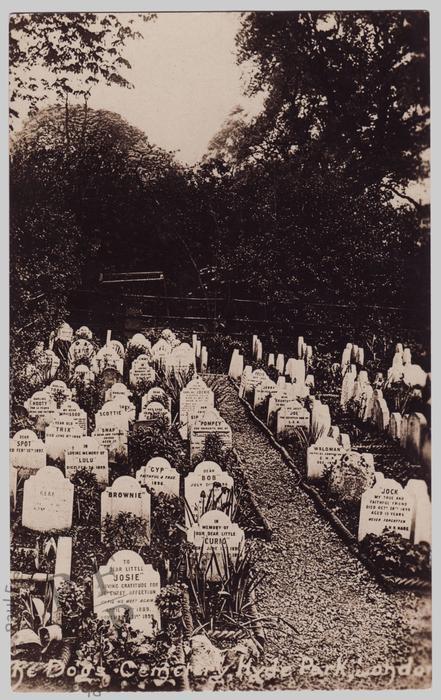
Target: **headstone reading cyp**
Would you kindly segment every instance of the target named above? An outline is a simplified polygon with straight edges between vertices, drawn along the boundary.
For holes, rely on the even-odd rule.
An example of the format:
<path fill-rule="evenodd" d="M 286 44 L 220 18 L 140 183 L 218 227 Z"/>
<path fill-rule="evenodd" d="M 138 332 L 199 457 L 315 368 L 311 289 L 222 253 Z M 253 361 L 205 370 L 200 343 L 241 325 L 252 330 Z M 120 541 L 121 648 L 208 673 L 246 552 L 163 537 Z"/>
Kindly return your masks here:
<path fill-rule="evenodd" d="M 141 486 L 146 486 L 152 489 L 157 493 L 161 492 L 174 495 L 179 496 L 180 482 L 180 476 L 177 470 L 171 466 L 169 462 L 165 458 L 159 457 L 154 457 L 148 461 L 146 465 L 142 466 L 136 473 L 136 479 Z"/>

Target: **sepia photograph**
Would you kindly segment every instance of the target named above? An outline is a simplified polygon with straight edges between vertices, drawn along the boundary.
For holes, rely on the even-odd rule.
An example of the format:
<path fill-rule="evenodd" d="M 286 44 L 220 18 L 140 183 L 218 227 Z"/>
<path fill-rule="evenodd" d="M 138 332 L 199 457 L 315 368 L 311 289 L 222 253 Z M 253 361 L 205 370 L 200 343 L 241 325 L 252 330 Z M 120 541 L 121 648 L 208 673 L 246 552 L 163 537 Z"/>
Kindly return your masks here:
<path fill-rule="evenodd" d="M 11 552 L 2 592 L 10 690 L 14 693 L 86 693 L 88 697 L 130 692 L 259 691 L 394 691 L 432 688 L 432 609 L 430 121 L 430 12 L 424 9 L 181 11 L 126 11 L 120 10 L 18 11 L 9 14 L 9 218 L 9 529 L 1 533 Z"/>

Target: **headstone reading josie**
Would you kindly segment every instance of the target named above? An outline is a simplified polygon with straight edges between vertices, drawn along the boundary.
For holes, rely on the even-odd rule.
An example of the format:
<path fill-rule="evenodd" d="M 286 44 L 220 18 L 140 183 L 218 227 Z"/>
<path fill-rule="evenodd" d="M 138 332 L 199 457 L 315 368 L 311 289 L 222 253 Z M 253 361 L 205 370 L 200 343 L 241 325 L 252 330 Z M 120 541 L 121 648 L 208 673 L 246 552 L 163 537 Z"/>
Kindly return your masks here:
<path fill-rule="evenodd" d="M 199 521 L 200 517 L 206 512 L 214 509 L 232 512 L 234 494 L 233 489 L 234 483 L 233 479 L 228 473 L 223 471 L 217 463 L 212 461 L 204 461 L 197 465 L 193 472 L 190 472 L 185 479 L 185 513 L 186 527 L 190 527 L 194 523 Z"/>
<path fill-rule="evenodd" d="M 160 591 L 160 574 L 154 570 L 151 564 L 146 565 L 140 555 L 130 550 L 120 550 L 111 557 L 105 566 L 100 567 L 98 572 L 93 577 L 93 610 L 99 619 L 108 620 L 117 624 L 124 618 L 124 613 L 128 611 L 132 628 L 151 637 L 160 627 L 160 615 L 155 600 Z"/>
<path fill-rule="evenodd" d="M 24 429 L 17 432 L 10 440 L 10 462 L 11 466 L 16 468 L 18 476 L 25 477 L 34 474 L 41 468 L 46 466 L 46 448 L 44 442 L 38 438 L 32 430 Z"/>
<path fill-rule="evenodd" d="M 368 533 L 379 535 L 387 528 L 399 533 L 405 538 L 410 539 L 412 521 L 413 499 L 398 482 L 392 479 L 385 479 L 381 472 L 375 472 L 376 481 L 372 488 L 367 489 L 363 494 L 361 499 L 358 538 L 360 542 Z"/>
<path fill-rule="evenodd" d="M 201 556 L 200 566 L 205 572 L 207 580 L 217 581 L 221 580 L 227 576 L 225 561 L 229 559 L 235 562 L 242 556 L 245 543 L 244 532 L 237 524 L 233 524 L 227 514 L 217 510 L 210 510 L 200 517 L 199 522 L 192 525 L 187 531 L 187 540 L 194 544 Z"/>
<path fill-rule="evenodd" d="M 136 479 L 142 487 L 148 487 L 158 493 L 162 492 L 168 494 L 179 496 L 180 482 L 180 476 L 177 470 L 171 466 L 169 462 L 165 458 L 159 457 L 155 457 L 151 459 L 136 472 Z"/>
<path fill-rule="evenodd" d="M 101 494 L 101 525 L 102 527 L 108 514 L 113 520 L 120 512 L 131 513 L 145 521 L 145 541 L 147 544 L 150 540 L 150 522 L 151 502 L 150 494 L 139 483 L 136 479 L 130 476 L 121 476 L 116 479 L 111 486 L 107 487 Z"/>
<path fill-rule="evenodd" d="M 69 529 L 72 524 L 74 485 L 64 477 L 60 469 L 52 466 L 43 466 L 35 475 L 31 476 L 24 482 L 22 517 L 22 525 L 30 529 L 44 532 L 53 530 L 58 531 Z"/>
<path fill-rule="evenodd" d="M 83 437 L 72 441 L 66 445 L 65 454 L 65 474 L 67 478 L 71 479 L 78 470 L 85 469 L 90 470 L 95 476 L 99 483 L 108 484 L 109 479 L 108 460 L 108 452 L 94 437 Z"/>

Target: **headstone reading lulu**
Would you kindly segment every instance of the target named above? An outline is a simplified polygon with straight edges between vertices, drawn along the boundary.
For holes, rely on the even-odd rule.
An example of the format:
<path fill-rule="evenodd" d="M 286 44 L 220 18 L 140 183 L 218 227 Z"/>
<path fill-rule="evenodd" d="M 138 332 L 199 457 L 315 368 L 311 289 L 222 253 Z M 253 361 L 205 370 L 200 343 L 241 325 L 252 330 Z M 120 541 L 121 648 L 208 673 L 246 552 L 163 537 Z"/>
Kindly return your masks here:
<path fill-rule="evenodd" d="M 193 472 L 190 472 L 185 479 L 185 493 L 186 505 L 185 512 L 186 527 L 190 527 L 193 523 L 198 522 L 201 516 L 209 510 L 216 509 L 231 512 L 233 504 L 233 488 L 234 482 L 232 477 L 228 473 L 223 471 L 217 463 L 212 461 L 203 461 L 197 465 Z"/>
<path fill-rule="evenodd" d="M 145 538 L 147 544 L 150 540 L 150 523 L 151 501 L 150 494 L 139 483 L 136 479 L 130 476 L 121 476 L 116 479 L 111 486 L 109 486 L 101 493 L 101 525 L 103 525 L 108 514 L 113 520 L 120 512 L 130 513 L 144 520 L 146 525 Z"/>
<path fill-rule="evenodd" d="M 148 487 L 158 493 L 162 492 L 168 494 L 179 496 L 180 484 L 180 476 L 177 470 L 171 466 L 169 462 L 165 458 L 159 457 L 154 457 L 148 461 L 146 465 L 142 466 L 136 473 L 136 479 L 142 487 Z"/>
<path fill-rule="evenodd" d="M 120 550 L 111 557 L 105 566 L 100 567 L 98 572 L 93 577 L 93 610 L 99 619 L 108 620 L 117 625 L 123 620 L 125 612 L 128 611 L 132 628 L 151 637 L 160 627 L 160 614 L 155 602 L 160 590 L 160 575 L 150 564 L 146 565 L 140 555 L 130 550 Z"/>
<path fill-rule="evenodd" d="M 10 462 L 11 466 L 16 468 L 18 476 L 22 477 L 26 477 L 33 474 L 46 465 L 46 448 L 44 442 L 38 438 L 32 430 L 24 429 L 17 432 L 10 440 Z"/>
<path fill-rule="evenodd" d="M 67 478 L 71 479 L 79 469 L 85 469 L 90 470 L 95 476 L 99 483 L 108 484 L 109 479 L 108 460 L 108 453 L 106 449 L 100 445 L 96 439 L 92 437 L 82 437 L 67 443 L 65 451 L 65 473 Z"/>
<path fill-rule="evenodd" d="M 29 477 L 24 484 L 22 518 L 22 525 L 33 530 L 44 532 L 53 530 L 58 531 L 69 529 L 72 524 L 74 485 L 64 477 L 60 469 L 52 466 L 44 466 L 34 475 Z"/>

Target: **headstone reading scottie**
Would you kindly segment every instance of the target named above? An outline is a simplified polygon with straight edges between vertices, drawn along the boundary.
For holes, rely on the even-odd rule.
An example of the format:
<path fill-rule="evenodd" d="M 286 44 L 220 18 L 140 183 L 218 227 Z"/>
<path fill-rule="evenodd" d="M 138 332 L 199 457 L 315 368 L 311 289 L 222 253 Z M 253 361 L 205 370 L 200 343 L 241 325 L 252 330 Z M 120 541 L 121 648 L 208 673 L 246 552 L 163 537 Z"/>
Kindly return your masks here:
<path fill-rule="evenodd" d="M 136 479 L 141 486 L 146 486 L 158 493 L 162 492 L 168 494 L 179 496 L 180 486 L 180 476 L 177 470 L 171 466 L 169 462 L 165 458 L 155 457 L 148 461 L 146 465 L 142 466 L 136 473 Z"/>
<path fill-rule="evenodd" d="M 22 526 L 30 529 L 45 532 L 53 530 L 58 531 L 69 529 L 72 524 L 74 485 L 64 477 L 60 469 L 52 466 L 43 466 L 35 475 L 31 476 L 24 482 L 22 517 Z"/>
<path fill-rule="evenodd" d="M 199 521 L 202 515 L 209 510 L 217 509 L 231 513 L 234 505 L 233 479 L 228 473 L 223 471 L 217 463 L 212 461 L 203 461 L 196 466 L 193 472 L 189 473 L 185 479 L 185 514 L 186 528 Z"/>
<path fill-rule="evenodd" d="M 78 470 L 85 469 L 90 470 L 95 476 L 99 483 L 108 484 L 109 479 L 108 460 L 108 450 L 101 446 L 95 438 L 91 437 L 83 437 L 72 441 L 66 445 L 65 454 L 65 474 L 67 478 L 71 479 Z"/>
<path fill-rule="evenodd" d="M 323 436 L 318 439 L 315 443 L 307 448 L 307 479 L 312 480 L 322 478 L 326 469 L 330 468 L 341 460 L 345 450 L 336 440 L 331 437 Z"/>
<path fill-rule="evenodd" d="M 16 468 L 18 476 L 23 477 L 27 477 L 34 474 L 40 469 L 46 465 L 46 447 L 43 441 L 39 439 L 33 431 L 28 429 L 24 429 L 17 432 L 10 440 L 10 463 L 12 467 Z"/>
<path fill-rule="evenodd" d="M 47 456 L 53 460 L 64 460 L 65 456 L 65 448 L 71 439 L 81 438 L 83 435 L 83 431 L 75 420 L 69 416 L 57 416 L 46 429 L 45 440 Z"/>
<path fill-rule="evenodd" d="M 295 435 L 297 428 L 304 428 L 308 433 L 310 425 L 310 415 L 307 409 L 302 406 L 298 401 L 291 401 L 280 408 L 277 414 L 277 437 L 288 437 Z"/>
<path fill-rule="evenodd" d="M 46 427 L 54 418 L 57 412 L 57 405 L 50 395 L 45 391 L 36 391 L 24 404 L 29 416 L 36 421 L 35 426 L 37 430 L 44 431 Z"/>
<path fill-rule="evenodd" d="M 198 523 L 193 524 L 187 531 L 187 540 L 194 544 L 201 557 L 200 566 L 205 571 L 206 579 L 210 581 L 219 581 L 228 576 L 225 564 L 228 560 L 237 562 L 244 552 L 245 542 L 244 531 L 237 525 L 232 523 L 228 515 L 218 510 L 210 510 L 201 516 Z"/>
<path fill-rule="evenodd" d="M 146 525 L 145 538 L 147 544 L 150 540 L 150 525 L 151 499 L 150 495 L 139 483 L 134 477 L 128 476 L 121 476 L 116 479 L 111 486 L 109 486 L 101 493 L 101 526 L 103 527 L 107 514 L 113 519 L 120 513 L 130 513 L 144 520 Z"/>
<path fill-rule="evenodd" d="M 139 383 L 144 382 L 154 383 L 155 379 L 155 370 L 150 364 L 150 357 L 146 354 L 141 354 L 133 360 L 129 375 L 129 382 L 131 386 L 136 387 Z"/>
<path fill-rule="evenodd" d="M 111 557 L 105 566 L 100 567 L 98 572 L 93 577 L 93 610 L 99 619 L 109 620 L 116 625 L 124 619 L 125 611 L 128 611 L 131 628 L 152 637 L 160 628 L 160 614 L 155 602 L 160 590 L 160 574 L 154 570 L 151 564 L 145 564 L 140 555 L 130 550 L 120 550 Z"/>
<path fill-rule="evenodd" d="M 190 433 L 190 459 L 192 460 L 194 456 L 201 453 L 204 449 L 205 445 L 205 441 L 208 435 L 213 434 L 217 435 L 220 439 L 223 445 L 228 448 L 232 447 L 232 435 L 231 428 L 221 416 L 216 409 L 213 408 L 206 411 L 192 426 Z"/>
<path fill-rule="evenodd" d="M 376 481 L 372 488 L 367 489 L 363 494 L 361 499 L 358 538 L 360 542 L 368 533 L 379 535 L 387 528 L 399 533 L 405 538 L 410 539 L 412 521 L 413 499 L 398 482 L 392 479 L 385 479 L 383 473 L 375 472 Z"/>
<path fill-rule="evenodd" d="M 115 400 L 104 403 L 102 407 L 95 415 L 95 422 L 96 428 L 111 423 L 118 426 L 122 429 L 126 431 L 128 430 L 128 425 L 130 418 L 130 416 L 124 405 Z"/>

